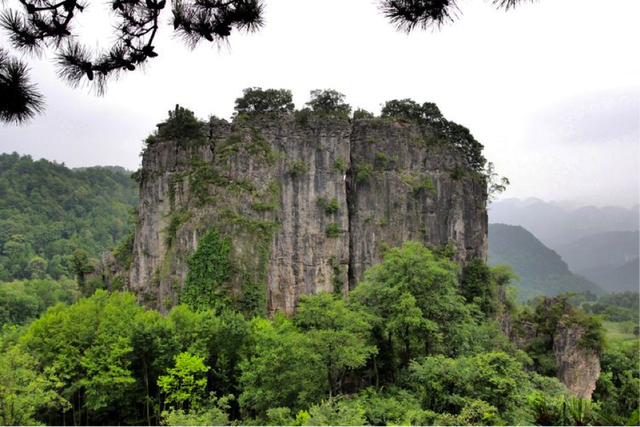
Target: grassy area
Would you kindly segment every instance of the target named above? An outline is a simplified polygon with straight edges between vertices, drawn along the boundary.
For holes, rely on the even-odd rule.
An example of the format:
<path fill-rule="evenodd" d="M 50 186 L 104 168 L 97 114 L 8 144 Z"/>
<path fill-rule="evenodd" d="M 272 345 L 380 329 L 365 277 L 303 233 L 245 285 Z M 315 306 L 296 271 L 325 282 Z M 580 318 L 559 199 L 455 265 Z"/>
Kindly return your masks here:
<path fill-rule="evenodd" d="M 603 325 L 606 330 L 606 334 L 609 341 L 612 342 L 617 341 L 622 342 L 629 341 L 633 340 L 637 338 L 633 333 L 637 323 L 632 321 L 620 322 L 603 321 Z"/>

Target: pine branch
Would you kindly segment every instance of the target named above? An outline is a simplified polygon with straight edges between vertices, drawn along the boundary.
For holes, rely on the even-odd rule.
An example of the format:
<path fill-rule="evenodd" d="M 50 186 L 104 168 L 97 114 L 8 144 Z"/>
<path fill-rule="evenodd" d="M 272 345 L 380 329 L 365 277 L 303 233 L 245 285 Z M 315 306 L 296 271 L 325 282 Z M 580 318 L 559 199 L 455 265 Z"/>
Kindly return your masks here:
<path fill-rule="evenodd" d="M 455 0 L 382 0 L 380 7 L 383 14 L 400 30 L 408 33 L 417 28 L 425 30 L 429 28 L 439 28 L 443 25 L 449 22 L 453 22 L 457 16 L 458 7 Z"/>
<path fill-rule="evenodd" d="M 9 57 L 8 53 L 0 48 L 0 121 L 10 124 L 22 124 L 27 122 L 33 118 L 36 114 L 40 114 L 44 112 L 44 97 L 36 90 L 36 85 L 31 83 L 28 74 L 28 68 L 26 64 L 14 58 Z"/>

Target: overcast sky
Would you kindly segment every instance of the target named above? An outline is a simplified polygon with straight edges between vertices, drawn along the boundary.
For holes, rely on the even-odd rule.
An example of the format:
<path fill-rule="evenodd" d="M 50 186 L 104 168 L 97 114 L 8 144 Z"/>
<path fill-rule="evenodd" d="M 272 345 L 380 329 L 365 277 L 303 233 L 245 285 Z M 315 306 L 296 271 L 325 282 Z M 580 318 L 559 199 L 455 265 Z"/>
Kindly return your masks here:
<path fill-rule="evenodd" d="M 507 12 L 494 10 L 490 1 L 461 0 L 459 20 L 436 32 L 399 33 L 380 15 L 375 0 L 265 0 L 265 27 L 255 35 L 233 34 L 229 47 L 221 48 L 203 44 L 192 52 L 172 37 L 172 28 L 166 23 L 156 44 L 159 55 L 145 72 L 130 73 L 111 85 L 103 98 L 94 97 L 87 88 L 71 89 L 57 79 L 50 59 L 30 60 L 33 79 L 46 96 L 47 112 L 25 127 L 0 127 L 0 150 L 56 160 L 71 167 L 97 165 L 121 165 L 133 170 L 139 167 L 142 141 L 177 103 L 195 111 L 202 119 L 214 114 L 228 119 L 244 87 L 291 88 L 297 107 L 302 107 L 313 89 L 333 88 L 345 94 L 350 105 L 378 113 L 385 100 L 408 98 L 436 103 L 446 117 L 467 127 L 485 147 L 485 155 L 512 183 L 504 197 L 536 197 L 548 200 L 566 200 L 599 205 L 614 204 L 629 206 L 638 203 L 640 187 L 640 57 L 638 53 L 640 0 L 540 0 Z M 92 47 L 111 30 L 102 2 L 92 1 L 93 12 L 79 22 L 84 41 Z"/>

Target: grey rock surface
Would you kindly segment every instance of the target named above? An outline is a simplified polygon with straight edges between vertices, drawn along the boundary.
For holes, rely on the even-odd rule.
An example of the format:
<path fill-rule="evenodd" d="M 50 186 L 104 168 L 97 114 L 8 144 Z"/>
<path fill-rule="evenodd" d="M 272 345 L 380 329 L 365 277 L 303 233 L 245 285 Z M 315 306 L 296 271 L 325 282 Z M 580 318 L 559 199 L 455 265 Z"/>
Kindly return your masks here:
<path fill-rule="evenodd" d="M 215 226 L 222 236 L 231 237 L 231 258 L 235 274 L 228 291 L 241 298 L 247 282 L 261 285 L 266 295 L 266 309 L 269 314 L 279 311 L 292 313 L 301 295 L 326 291 L 346 293 L 364 278 L 364 270 L 380 260 L 384 249 L 413 240 L 436 246 L 450 244 L 455 250 L 455 258 L 461 265 L 475 256 L 486 260 L 487 250 L 486 184 L 484 178 L 467 166 L 463 155 L 448 144 L 429 142 L 429 129 L 411 123 L 378 119 L 349 121 L 315 119 L 304 125 L 286 117 L 236 119 L 232 124 L 217 119 L 208 126 L 208 141 L 196 144 L 161 140 L 147 147 L 143 156 L 138 223 L 135 233 L 133 261 L 127 277 L 128 287 L 147 305 L 165 311 L 176 304 L 179 290 L 185 283 L 189 257 L 206 231 Z"/>

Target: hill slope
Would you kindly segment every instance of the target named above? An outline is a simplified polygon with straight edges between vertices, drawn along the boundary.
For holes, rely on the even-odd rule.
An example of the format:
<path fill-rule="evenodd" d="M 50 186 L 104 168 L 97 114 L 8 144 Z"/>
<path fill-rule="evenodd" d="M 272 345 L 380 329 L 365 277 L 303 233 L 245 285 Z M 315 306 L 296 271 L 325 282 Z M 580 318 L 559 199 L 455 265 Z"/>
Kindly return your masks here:
<path fill-rule="evenodd" d="M 603 267 L 616 268 L 638 257 L 640 252 L 640 233 L 637 231 L 612 231 L 582 238 L 571 243 L 557 247 L 557 251 L 560 255 L 567 263 L 572 271 L 577 272 L 581 272 L 585 270 Z"/>
<path fill-rule="evenodd" d="M 640 282 L 639 275 L 640 263 L 637 257 L 620 266 L 606 266 L 593 268 L 585 270 L 580 273 L 590 280 L 599 285 L 608 292 L 638 291 Z"/>
<path fill-rule="evenodd" d="M 128 172 L 119 169 L 95 167 L 72 170 L 63 165 L 43 160 L 34 161 L 30 156 L 14 154 L 0 154 L 0 281 L 19 279 L 70 276 L 70 259 L 74 250 L 81 249 L 87 252 L 90 257 L 99 257 L 103 251 L 111 247 L 123 237 L 129 228 L 130 210 L 137 205 L 138 189 Z"/>
<path fill-rule="evenodd" d="M 554 295 L 566 292 L 585 292 L 602 293 L 600 287 L 581 276 L 574 275 L 558 254 L 541 243 L 533 234 L 521 227 L 502 224 L 489 224 L 489 265 L 495 265 L 506 264 L 512 266 L 516 274 L 520 277 L 520 281 L 516 283 L 519 299 L 525 300 L 538 295 Z"/>

